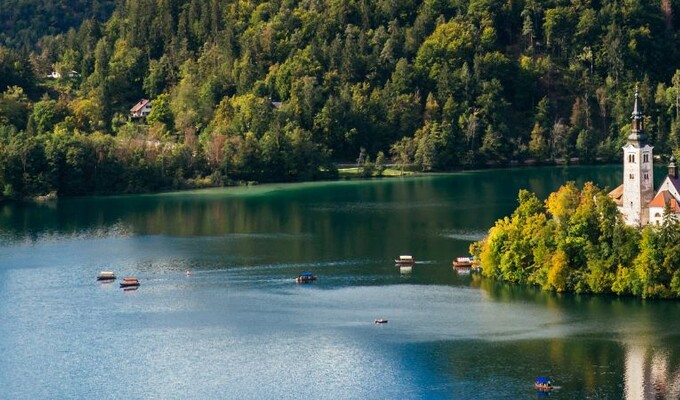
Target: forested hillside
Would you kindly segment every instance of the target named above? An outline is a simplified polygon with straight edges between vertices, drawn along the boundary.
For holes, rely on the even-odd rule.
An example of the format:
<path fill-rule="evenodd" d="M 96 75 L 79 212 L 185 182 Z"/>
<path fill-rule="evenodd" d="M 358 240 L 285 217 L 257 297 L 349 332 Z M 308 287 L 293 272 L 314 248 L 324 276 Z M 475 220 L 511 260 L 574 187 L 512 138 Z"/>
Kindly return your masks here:
<path fill-rule="evenodd" d="M 55 35 L 65 32 L 70 28 L 80 26 L 87 19 L 94 19 L 104 23 L 111 15 L 115 6 L 114 0 L 70 0 L 66 1 L 52 0 L 3 0 L 0 4 L 0 44 L 7 46 L 21 48 L 33 48 L 38 43 L 38 39 L 46 35 Z"/>
<path fill-rule="evenodd" d="M 679 50 L 680 0 L 545 0 L 426 0 L 304 0 L 300 1 L 198 0 L 118 0 L 110 12 L 111 2 L 83 3 L 67 16 L 83 20 L 72 28 L 61 3 L 14 0 L 0 6 L 4 22 L 0 52 L 0 197 L 16 198 L 56 191 L 61 195 L 145 191 L 201 184 L 221 185 L 235 180 L 280 181 L 334 176 L 333 162 L 356 160 L 361 151 L 367 160 L 375 160 L 381 152 L 401 164 L 413 164 L 423 170 L 442 170 L 531 159 L 540 161 L 577 156 L 583 160 L 618 159 L 628 126 L 636 83 L 647 118 L 646 127 L 658 153 L 668 153 L 680 145 L 680 54 Z M 146 120 L 131 120 L 128 110 L 142 98 L 152 99 L 153 109 Z M 54 71 L 62 78 L 46 78 Z"/>

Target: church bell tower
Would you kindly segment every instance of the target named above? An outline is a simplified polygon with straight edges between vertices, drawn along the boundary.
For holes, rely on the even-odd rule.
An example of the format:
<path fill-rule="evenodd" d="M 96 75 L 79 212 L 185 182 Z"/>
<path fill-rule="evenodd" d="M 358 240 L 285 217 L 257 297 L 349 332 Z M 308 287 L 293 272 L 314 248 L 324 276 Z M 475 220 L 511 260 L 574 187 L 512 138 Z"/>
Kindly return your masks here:
<path fill-rule="evenodd" d="M 634 105 L 631 120 L 631 131 L 626 144 L 623 148 L 624 163 L 623 176 L 623 192 L 621 208 L 626 224 L 634 226 L 645 226 L 649 221 L 649 215 L 648 204 L 654 197 L 653 176 L 653 147 L 648 144 L 646 135 L 644 131 L 644 117 L 639 102 L 639 95 L 636 87 Z"/>

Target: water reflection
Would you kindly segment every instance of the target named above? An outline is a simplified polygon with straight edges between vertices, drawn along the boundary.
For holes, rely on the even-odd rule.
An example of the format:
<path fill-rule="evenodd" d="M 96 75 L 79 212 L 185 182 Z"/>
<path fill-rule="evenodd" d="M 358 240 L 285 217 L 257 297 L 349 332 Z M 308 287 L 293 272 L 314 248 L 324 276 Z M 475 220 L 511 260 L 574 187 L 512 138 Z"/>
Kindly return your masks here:
<path fill-rule="evenodd" d="M 231 233 L 274 233 L 303 234 L 311 232 L 333 233 L 333 240 L 350 233 L 362 240 L 366 235 L 408 236 L 413 240 L 423 240 L 419 235 L 423 230 L 446 239 L 469 242 L 480 237 L 496 219 L 510 212 L 514 208 L 518 189 L 527 188 L 545 196 L 566 180 L 593 180 L 603 186 L 612 185 L 618 179 L 619 169 L 614 167 L 592 168 L 549 168 L 516 170 L 511 172 L 487 171 L 407 179 L 397 179 L 372 182 L 340 182 L 286 186 L 278 191 L 266 186 L 249 190 L 234 188 L 157 195 L 62 199 L 52 203 L 8 205 L 0 206 L 0 230 L 13 236 L 35 239 L 51 234 L 101 235 L 120 234 L 164 234 L 176 236 L 216 236 Z"/>
<path fill-rule="evenodd" d="M 487 171 L 412 179 L 288 186 L 285 190 L 217 190 L 167 195 L 62 200 L 50 205 L 8 205 L 0 208 L 0 314 L 10 324 L 0 325 L 0 348 L 14 349 L 0 364 L 0 383 L 25 384 L 47 376 L 46 388 L 72 382 L 65 391 L 94 386 L 72 397 L 90 398 L 100 388 L 94 383 L 112 367 L 124 365 L 121 379 L 134 389 L 156 381 L 146 398 L 195 389 L 195 398 L 213 398 L 219 392 L 242 398 L 256 398 L 264 387 L 271 398 L 499 398 L 498 387 L 506 398 L 532 398 L 534 377 L 548 374 L 561 388 L 553 398 L 679 398 L 680 303 L 604 297 L 561 295 L 484 279 L 477 274 L 459 275 L 450 267 L 453 258 L 467 253 L 469 242 L 514 208 L 518 188 L 528 188 L 544 196 L 565 180 L 590 180 L 613 187 L 620 179 L 620 168 L 585 169 L 530 169 L 514 171 Z M 94 275 L 103 269 L 143 279 L 144 289 L 123 296 L 120 288 L 92 283 Z M 304 270 L 320 276 L 312 286 L 295 285 L 292 279 Z M 405 252 L 418 258 L 416 266 L 394 267 L 394 256 Z M 54 364 L 62 363 L 67 353 L 74 382 L 65 381 Z M 139 367 L 125 363 L 131 343 L 143 353 Z M 331 386 L 297 388 L 297 383 L 309 379 Z M 47 360 L 53 363 L 33 372 L 33 360 Z M 376 329 L 373 318 L 385 316 L 389 325 Z M 57 393 L 38 393 L 34 398 L 58 398 Z M 299 352 L 289 351 L 302 343 L 313 343 Z M 107 357 L 91 357 L 104 347 Z M 178 382 L 180 386 L 167 386 L 161 382 Z M 241 381 L 255 384 L 244 389 Z M 392 391 L 376 393 L 383 386 Z"/>
<path fill-rule="evenodd" d="M 668 352 L 639 344 L 632 344 L 626 347 L 624 387 L 625 398 L 629 400 L 642 399 L 680 399 L 680 362 L 672 363 Z"/>

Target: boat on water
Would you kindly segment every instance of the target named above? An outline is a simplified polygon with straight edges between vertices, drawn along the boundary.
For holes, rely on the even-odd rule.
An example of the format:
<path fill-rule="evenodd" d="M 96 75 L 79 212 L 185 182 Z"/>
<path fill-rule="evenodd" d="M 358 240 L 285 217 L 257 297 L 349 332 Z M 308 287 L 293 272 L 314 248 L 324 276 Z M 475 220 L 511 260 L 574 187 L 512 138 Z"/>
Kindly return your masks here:
<path fill-rule="evenodd" d="M 301 283 L 308 283 L 317 280 L 317 277 L 310 272 L 305 272 L 296 277 L 296 282 Z"/>
<path fill-rule="evenodd" d="M 468 273 L 472 271 L 478 272 L 480 271 L 480 267 L 477 260 L 473 257 L 458 257 L 453 260 L 452 264 L 454 269 L 459 273 Z"/>
<path fill-rule="evenodd" d="M 384 324 L 388 323 L 388 320 L 386 319 L 377 319 L 373 322 L 376 324 Z"/>
<path fill-rule="evenodd" d="M 537 391 L 544 392 L 548 392 L 553 390 L 553 386 L 552 382 L 549 378 L 545 377 L 537 377 L 534 386 Z"/>
<path fill-rule="evenodd" d="M 402 265 L 406 266 L 407 265 L 413 265 L 415 262 L 414 258 L 410 255 L 400 255 L 399 258 L 395 259 L 395 264 L 402 266 Z"/>
<path fill-rule="evenodd" d="M 137 287 L 140 286 L 140 282 L 139 282 L 138 278 L 130 277 L 126 277 L 128 278 L 123 278 L 123 279 L 120 284 L 120 287 L 123 288 Z"/>
<path fill-rule="evenodd" d="M 473 266 L 474 258 L 472 257 L 457 257 L 452 263 L 454 267 L 466 267 L 470 268 Z"/>
<path fill-rule="evenodd" d="M 102 271 L 98 274 L 97 279 L 97 281 L 111 281 L 116 279 L 116 276 L 114 272 L 108 271 Z"/>

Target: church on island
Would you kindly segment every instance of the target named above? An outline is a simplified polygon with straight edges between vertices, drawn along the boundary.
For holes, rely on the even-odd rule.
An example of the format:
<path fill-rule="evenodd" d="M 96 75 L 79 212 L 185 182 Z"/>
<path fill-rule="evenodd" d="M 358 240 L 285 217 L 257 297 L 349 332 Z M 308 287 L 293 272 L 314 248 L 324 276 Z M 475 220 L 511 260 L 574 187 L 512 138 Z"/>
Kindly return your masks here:
<path fill-rule="evenodd" d="M 627 225 L 636 226 L 643 226 L 649 224 L 661 224 L 665 208 L 668 207 L 675 218 L 680 218 L 680 179 L 675 158 L 671 157 L 667 176 L 656 193 L 654 192 L 653 177 L 653 147 L 647 141 L 647 136 L 644 131 L 644 118 L 639 102 L 639 97 L 636 89 L 635 100 L 631 120 L 631 131 L 626 144 L 623 148 L 623 184 L 609 193 L 616 203 Z"/>

